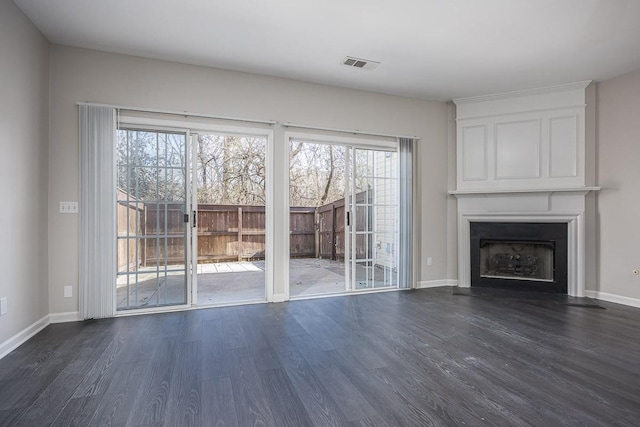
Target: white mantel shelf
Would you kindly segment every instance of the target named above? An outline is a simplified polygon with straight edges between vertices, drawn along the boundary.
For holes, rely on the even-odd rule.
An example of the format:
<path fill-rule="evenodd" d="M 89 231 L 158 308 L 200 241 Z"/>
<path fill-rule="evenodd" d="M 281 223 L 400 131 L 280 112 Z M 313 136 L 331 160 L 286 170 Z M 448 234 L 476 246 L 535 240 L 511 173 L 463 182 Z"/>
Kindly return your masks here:
<path fill-rule="evenodd" d="M 529 189 L 523 188 L 516 189 L 500 188 L 488 189 L 456 190 L 448 191 L 449 195 L 459 196 L 472 195 L 484 195 L 482 194 L 491 195 L 509 194 L 528 193 L 540 193 L 571 192 L 582 192 L 586 193 L 592 191 L 598 191 L 602 188 L 598 186 L 593 186 L 591 187 L 556 188 L 533 188 Z"/>

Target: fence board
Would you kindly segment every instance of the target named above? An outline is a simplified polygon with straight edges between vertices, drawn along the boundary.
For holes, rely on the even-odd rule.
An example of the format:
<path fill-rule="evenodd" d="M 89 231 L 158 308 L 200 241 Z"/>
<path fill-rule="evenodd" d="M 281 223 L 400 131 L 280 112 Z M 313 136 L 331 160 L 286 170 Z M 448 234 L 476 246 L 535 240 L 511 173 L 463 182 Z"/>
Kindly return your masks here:
<path fill-rule="evenodd" d="M 316 246 L 316 209 L 312 207 L 296 207 L 290 209 L 290 257 L 294 258 L 309 257 L 314 257 L 317 255 Z"/>

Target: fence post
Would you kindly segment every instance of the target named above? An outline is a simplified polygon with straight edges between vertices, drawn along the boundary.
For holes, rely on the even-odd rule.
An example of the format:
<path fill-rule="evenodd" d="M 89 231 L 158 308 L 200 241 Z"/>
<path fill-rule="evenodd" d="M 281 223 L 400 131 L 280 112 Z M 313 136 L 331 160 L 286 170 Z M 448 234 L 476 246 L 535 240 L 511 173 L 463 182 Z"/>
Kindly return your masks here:
<path fill-rule="evenodd" d="M 331 260 L 336 260 L 336 247 L 337 243 L 336 222 L 336 210 L 335 203 L 332 203 L 331 208 Z"/>
<path fill-rule="evenodd" d="M 243 212 L 242 207 L 238 207 L 238 261 L 242 261 L 243 249 L 243 241 L 242 243 L 243 235 Z"/>
<path fill-rule="evenodd" d="M 313 212 L 314 218 L 314 222 L 313 220 L 315 231 L 315 239 L 314 243 L 315 255 L 316 258 L 320 258 L 320 246 L 321 248 L 320 239 L 321 235 L 320 230 L 320 223 L 321 219 L 319 212 L 319 208 L 316 207 Z"/>

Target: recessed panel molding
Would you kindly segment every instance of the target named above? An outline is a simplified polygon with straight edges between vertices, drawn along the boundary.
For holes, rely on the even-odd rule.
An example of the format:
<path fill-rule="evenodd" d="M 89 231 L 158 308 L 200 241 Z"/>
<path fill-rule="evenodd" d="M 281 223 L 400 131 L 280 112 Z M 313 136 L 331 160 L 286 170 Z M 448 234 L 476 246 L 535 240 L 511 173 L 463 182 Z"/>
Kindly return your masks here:
<path fill-rule="evenodd" d="M 464 128 L 462 137 L 463 177 L 464 181 L 487 180 L 487 126 L 470 126 Z"/>
<path fill-rule="evenodd" d="M 578 117 L 574 115 L 566 117 L 553 117 L 549 119 L 549 177 L 553 178 L 576 177 L 578 172 Z"/>

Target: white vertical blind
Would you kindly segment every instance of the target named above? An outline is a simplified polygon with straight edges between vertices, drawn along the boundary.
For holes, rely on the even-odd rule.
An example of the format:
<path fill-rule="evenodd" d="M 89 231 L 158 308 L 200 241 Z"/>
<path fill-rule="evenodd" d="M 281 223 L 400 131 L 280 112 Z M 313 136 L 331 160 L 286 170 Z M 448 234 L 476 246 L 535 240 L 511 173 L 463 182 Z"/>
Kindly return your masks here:
<path fill-rule="evenodd" d="M 79 105 L 81 177 L 80 212 L 80 276 L 79 293 L 80 313 L 84 319 L 112 317 L 115 309 L 116 253 L 115 156 L 116 118 L 114 108 L 86 105 Z"/>
<path fill-rule="evenodd" d="M 412 162 L 414 139 L 406 138 L 398 138 L 399 160 L 399 259 L 398 263 L 399 273 L 399 288 L 413 288 L 413 173 Z"/>

